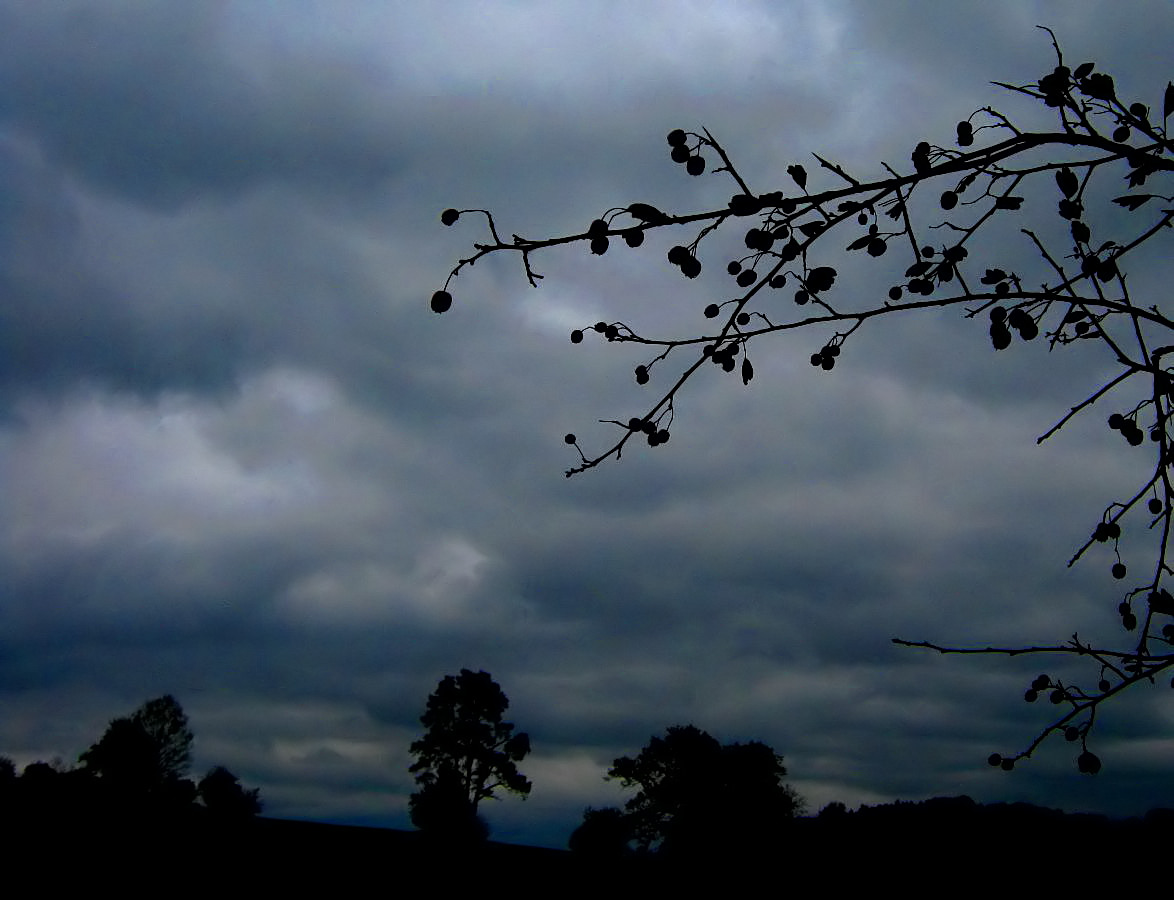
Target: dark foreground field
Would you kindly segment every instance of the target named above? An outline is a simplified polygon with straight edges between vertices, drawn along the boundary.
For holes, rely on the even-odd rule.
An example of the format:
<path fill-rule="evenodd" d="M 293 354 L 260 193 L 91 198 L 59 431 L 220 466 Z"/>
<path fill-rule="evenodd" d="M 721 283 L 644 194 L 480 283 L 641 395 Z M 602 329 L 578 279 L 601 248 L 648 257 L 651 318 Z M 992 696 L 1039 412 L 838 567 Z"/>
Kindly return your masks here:
<path fill-rule="evenodd" d="M 119 896 L 187 895 L 195 891 L 240 892 L 283 890 L 299 895 L 360 896 L 369 893 L 493 897 L 603 892 L 608 896 L 635 896 L 651 890 L 713 888 L 751 892 L 870 892 L 883 888 L 913 890 L 917 895 L 961 888 L 1017 894 L 1024 890 L 1077 891 L 1125 884 L 1139 874 L 1165 872 L 1174 835 L 1174 812 L 1156 809 L 1142 818 L 1117 821 L 1098 816 L 1072 815 L 1022 804 L 977 805 L 967 798 L 941 798 L 930 801 L 871 807 L 837 816 L 796 820 L 790 837 L 770 852 L 751 858 L 707 853 L 703 845 L 675 857 L 594 858 L 563 851 L 490 842 L 470 847 L 439 844 L 418 833 L 260 818 L 226 828 L 201 819 L 149 826 L 67 822 L 8 823 L 4 843 L 9 878 L 19 878 L 24 896 L 69 888 L 112 889 Z"/>

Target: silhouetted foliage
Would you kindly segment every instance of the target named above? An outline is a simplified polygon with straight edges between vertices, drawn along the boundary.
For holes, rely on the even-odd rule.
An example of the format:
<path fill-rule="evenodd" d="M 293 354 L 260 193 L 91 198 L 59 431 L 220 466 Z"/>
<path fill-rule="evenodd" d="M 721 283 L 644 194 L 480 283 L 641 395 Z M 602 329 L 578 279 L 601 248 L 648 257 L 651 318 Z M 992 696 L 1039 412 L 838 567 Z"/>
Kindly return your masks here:
<path fill-rule="evenodd" d="M 1039 443 L 1097 405 L 1106 408 L 1108 424 L 1135 453 L 1148 453 L 1153 468 L 1136 490 L 1106 505 L 1069 566 L 1096 545 L 1107 545 L 1115 579 L 1141 573 L 1113 598 L 1125 635 L 1122 647 L 1095 647 L 1077 636 L 1057 645 L 968 649 L 895 639 L 896 643 L 947 653 L 1075 655 L 1090 660 L 1095 676 L 1083 686 L 1043 673 L 1025 693 L 1029 702 L 1046 695 L 1053 703 L 1050 721 L 1021 753 L 990 755 L 990 764 L 1010 769 L 1052 733 L 1078 745 L 1077 767 L 1094 775 L 1102 764 L 1086 745 L 1100 705 L 1138 683 L 1152 683 L 1174 666 L 1174 598 L 1168 590 L 1174 455 L 1174 322 L 1164 309 L 1165 296 L 1135 297 L 1125 270 L 1151 241 L 1168 240 L 1174 215 L 1174 150 L 1167 124 L 1174 109 L 1174 83 L 1161 94 L 1161 111 L 1117 96 L 1113 78 L 1088 61 L 1069 69 L 1053 36 L 1056 65 L 1031 84 L 1000 86 L 1044 109 L 1048 119 L 1036 128 L 1023 127 L 998 110 L 987 106 L 958 121 L 951 146 L 911 139 L 909 163 L 864 180 L 814 153 L 826 175 L 823 185 L 800 164 L 787 165 L 788 186 L 763 192 L 753 190 L 713 134 L 676 129 L 668 134 L 670 156 L 693 176 L 709 171 L 732 178 L 736 192 L 722 208 L 677 214 L 636 202 L 604 211 L 581 233 L 540 239 L 502 238 L 489 211 L 445 209 L 440 220 L 451 227 L 470 212 L 486 218 L 490 238 L 455 266 L 430 305 L 439 314 L 454 306 L 450 285 L 463 269 L 491 253 L 516 252 L 531 286 L 543 277 L 532 268 L 533 255 L 556 246 L 585 243 L 593 254 L 604 255 L 615 238 L 638 248 L 650 229 L 701 227 L 668 251 L 668 262 L 689 280 L 701 273 L 701 246 L 724 226 L 744 230 L 736 256 L 727 263 L 733 297 L 689 306 L 673 294 L 672 306 L 694 316 L 681 337 L 645 333 L 635 321 L 585 323 L 570 332 L 572 345 L 595 339 L 647 350 L 633 380 L 654 393 L 641 414 L 605 420 L 612 432 L 599 451 L 587 453 L 574 433 L 564 437 L 579 459 L 565 474 L 583 473 L 642 441 L 655 448 L 669 441 L 677 394 L 699 373 L 734 372 L 745 386 L 756 376 L 750 355 L 777 334 L 797 330 L 816 335 L 809 363 L 824 372 L 850 367 L 851 341 L 860 329 L 886 319 L 950 307 L 984 324 L 982 340 L 1001 353 L 1017 341 L 1041 341 L 1050 350 L 1101 349 L 1102 357 L 1087 356 L 1096 389 L 1076 396 Z M 1127 570 L 1120 541 L 1126 526 L 1151 535 L 1154 558 Z M 848 287 L 846 269 L 830 264 L 837 254 L 874 265 L 875 279 Z M 1002 228 L 1014 229 L 1003 244 L 979 240 Z M 1169 244 L 1151 264 L 1169 266 Z"/>
<path fill-rule="evenodd" d="M 462 669 L 458 676 L 445 676 L 429 699 L 421 722 L 427 728 L 422 738 L 412 743 L 409 749 L 417 760 L 410 768 L 421 788 L 409 798 L 412 823 L 422 830 L 455 838 L 485 838 L 489 832 L 478 814 L 479 803 L 500 789 L 527 796 L 532 784 L 518 771 L 517 764 L 531 751 L 527 733 L 514 733 L 514 725 L 501 719 L 509 705 L 508 698 L 487 672 Z"/>
<path fill-rule="evenodd" d="M 691 725 L 670 727 L 663 738 L 654 736 L 638 756 L 617 758 L 608 774 L 626 787 L 637 787 L 639 792 L 624 805 L 635 843 L 642 849 L 658 848 L 663 854 L 755 854 L 776 843 L 802 808 L 802 800 L 784 780 L 787 774 L 782 757 L 760 742 L 721 744 L 709 734 Z"/>
<path fill-rule="evenodd" d="M 470 802 L 458 778 L 442 771 L 435 780 L 426 781 L 409 799 L 409 815 L 414 826 L 430 836 L 454 844 L 480 843 L 489 837 L 489 826 Z"/>
<path fill-rule="evenodd" d="M 258 789 L 245 789 L 234 774 L 223 766 L 215 766 L 202 778 L 197 787 L 197 794 L 203 805 L 216 820 L 226 822 L 236 822 L 249 819 L 260 813 L 262 808 Z"/>
<path fill-rule="evenodd" d="M 145 703 L 129 717 L 112 720 L 103 737 L 78 758 L 85 768 L 102 779 L 117 784 L 120 788 L 148 792 L 174 791 L 188 769 L 193 739 L 186 716 L 178 702 L 169 694 Z"/>
<path fill-rule="evenodd" d="M 585 857 L 603 860 L 616 860 L 631 853 L 631 843 L 635 836 L 631 817 L 617 807 L 594 808 L 588 807 L 584 813 L 583 821 L 571 834 L 568 844 L 570 850 Z"/>

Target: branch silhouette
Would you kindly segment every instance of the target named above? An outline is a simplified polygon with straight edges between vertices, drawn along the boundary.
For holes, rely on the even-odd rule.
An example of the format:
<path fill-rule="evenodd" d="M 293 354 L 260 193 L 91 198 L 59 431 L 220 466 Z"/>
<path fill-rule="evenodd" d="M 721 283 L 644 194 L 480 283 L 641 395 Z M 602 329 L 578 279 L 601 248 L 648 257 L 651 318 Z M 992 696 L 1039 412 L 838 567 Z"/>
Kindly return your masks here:
<path fill-rule="evenodd" d="M 457 263 L 430 302 L 437 314 L 453 308 L 452 282 L 487 254 L 517 252 L 527 281 L 536 288 L 543 276 L 533 266 L 539 252 L 584 242 L 596 256 L 608 253 L 614 239 L 639 248 L 650 230 L 701 226 L 688 241 L 671 247 L 667 260 L 690 280 L 702 273 L 701 247 L 721 227 L 743 228 L 746 253 L 725 266 L 738 289 L 733 297 L 709 303 L 683 337 L 648 333 L 628 321 L 586 323 L 569 335 L 573 345 L 594 339 L 649 348 L 649 355 L 633 372 L 642 388 L 664 378 L 642 415 L 601 420 L 617 429 L 600 450 L 585 451 L 575 433 L 564 436 L 579 458 L 565 473 L 576 476 L 622 454 L 639 438 L 652 448 L 668 443 L 675 418 L 674 398 L 711 363 L 749 385 L 755 374 L 750 353 L 779 332 L 834 329 L 809 361 L 829 373 L 839 364 L 859 330 L 877 320 L 954 307 L 967 319 L 984 319 L 994 351 L 1043 338 L 1050 351 L 1090 344 L 1102 346 L 1117 371 L 1080 398 L 1036 441 L 1042 444 L 1078 416 L 1113 402 L 1107 423 L 1134 449 L 1149 443 L 1153 469 L 1132 495 L 1107 504 L 1089 537 L 1067 563 L 1072 566 L 1095 544 L 1110 544 L 1115 558 L 1110 572 L 1119 581 L 1130 575 L 1119 553 L 1123 523 L 1154 533 L 1154 564 L 1117 602 L 1126 648 L 1093 648 L 1077 640 L 1047 647 L 965 649 L 899 639 L 895 643 L 942 653 L 1061 654 L 1089 657 L 1101 666 L 1096 692 L 1040 676 L 1026 695 L 1033 700 L 1043 691 L 1066 708 L 1019 754 L 991 756 L 992 763 L 1009 769 L 1057 730 L 1080 745 L 1079 770 L 1093 774 L 1101 765 L 1086 745 L 1100 704 L 1174 666 L 1174 599 L 1163 584 L 1172 573 L 1167 560 L 1174 489 L 1170 481 L 1174 370 L 1164 360 L 1174 349 L 1174 322 L 1159 302 L 1139 302 L 1125 273 L 1140 249 L 1168 235 L 1174 216 L 1174 146 L 1167 125 L 1174 108 L 1174 83 L 1164 87 L 1160 120 L 1142 103 L 1119 99 L 1113 79 L 1089 61 L 1070 69 L 1050 28 L 1050 36 L 1057 64 L 1032 84 L 995 84 L 1047 110 L 1051 120 L 1043 129 L 1026 129 L 993 107 L 983 107 L 957 123 L 953 147 L 918 141 L 905 168 L 882 163 L 882 176 L 864 179 L 813 153 L 833 186 L 810 192 L 804 165 L 787 166 L 788 189 L 755 193 L 725 148 L 708 130 L 669 132 L 670 156 L 692 176 L 701 176 L 716 156 L 715 174 L 729 175 L 738 190 L 725 207 L 676 215 L 640 202 L 609 208 L 580 233 L 534 239 L 513 234 L 504 241 L 490 211 L 446 209 L 440 219 L 449 227 L 469 215 L 484 216 L 490 237 Z M 904 253 L 908 266 L 886 286 L 866 285 L 849 293 L 826 253 L 878 259 Z M 1038 268 L 972 262 L 992 253 L 981 239 L 994 228 L 1017 225 L 1018 244 L 1040 260 Z M 1050 236 L 1039 223 L 1020 224 L 1028 191 L 1051 190 L 1065 237 Z M 790 289 L 794 304 L 780 304 L 773 292 Z M 1115 399 L 1124 385 L 1136 391 L 1131 401 Z"/>

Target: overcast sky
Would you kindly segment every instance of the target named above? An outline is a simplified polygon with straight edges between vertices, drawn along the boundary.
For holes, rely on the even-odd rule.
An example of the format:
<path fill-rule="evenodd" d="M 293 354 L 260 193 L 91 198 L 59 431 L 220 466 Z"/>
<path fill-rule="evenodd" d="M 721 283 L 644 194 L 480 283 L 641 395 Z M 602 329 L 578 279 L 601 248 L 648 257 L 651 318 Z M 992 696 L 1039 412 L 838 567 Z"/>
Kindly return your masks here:
<path fill-rule="evenodd" d="M 1040 448 L 1034 440 L 1112 368 L 1102 352 L 1048 352 L 1042 341 L 994 355 L 983 323 L 947 311 L 876 323 L 851 339 L 832 373 L 808 365 L 830 331 L 757 342 L 752 385 L 709 367 L 679 396 L 671 442 L 568 480 L 567 431 L 599 450 L 615 432 L 597 420 L 643 414 L 650 394 L 631 379 L 639 352 L 593 339 L 572 347 L 569 330 L 606 318 L 681 334 L 703 327 L 702 308 L 731 291 L 717 243 L 701 279 L 686 282 L 663 258 L 685 230 L 595 258 L 580 244 L 535 256 L 543 287 L 529 288 L 517 258 L 487 259 L 453 281 L 454 310 L 438 318 L 427 300 L 485 230 L 472 215 L 446 230 L 437 217 L 446 206 L 493 209 L 501 232 L 536 237 L 581 231 L 604 210 L 639 200 L 679 213 L 717 207 L 734 191 L 726 176 L 691 178 L 668 158 L 668 130 L 710 128 L 758 191 L 787 187 L 785 166 L 801 161 L 822 185 L 812 150 L 871 178 L 884 160 L 905 171 L 918 140 L 949 144 L 957 121 L 989 103 L 1031 126 L 1044 113 L 989 84 L 1033 81 L 1055 65 L 1046 23 L 1071 59 L 1114 72 L 1121 94 L 1160 109 L 1174 38 L 1171 4 L 1161 2 L 338 2 L 0 2 L 0 751 L 18 762 L 77 758 L 113 718 L 162 693 L 174 693 L 192 719 L 197 771 L 222 763 L 262 792 L 268 814 L 407 827 L 408 753 L 429 691 L 460 667 L 489 670 L 510 697 L 512 719 L 532 736 L 532 796 L 483 808 L 497 838 L 562 846 L 585 806 L 623 802 L 604 770 L 671 724 L 693 723 L 724 741 L 762 739 L 780 752 L 810 809 L 957 794 L 1125 814 L 1174 803 L 1168 776 L 1174 717 L 1166 689 L 1139 689 L 1102 714 L 1094 744 L 1106 767 L 1095 780 L 1075 773 L 1073 746 L 1053 741 L 1010 775 L 985 765 L 987 754 L 1023 749 L 1053 711 L 1020 700 L 1040 662 L 940 657 L 890 644 L 892 636 L 978 646 L 1119 637 L 1111 552 L 1099 544 L 1082 566 L 1064 567 L 1109 503 L 1145 480 L 1144 462 L 1105 426 L 1100 407 Z M 1137 271 L 1135 285 L 1158 284 L 1157 268 Z M 862 274 L 855 290 L 887 290 Z"/>

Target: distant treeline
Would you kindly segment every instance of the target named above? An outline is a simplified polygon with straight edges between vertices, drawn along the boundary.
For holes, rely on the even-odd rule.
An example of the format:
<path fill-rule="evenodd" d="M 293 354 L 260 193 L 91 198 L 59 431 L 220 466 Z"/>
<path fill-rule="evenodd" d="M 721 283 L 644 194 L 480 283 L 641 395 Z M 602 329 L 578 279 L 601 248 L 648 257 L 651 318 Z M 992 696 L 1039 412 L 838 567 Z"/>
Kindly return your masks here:
<path fill-rule="evenodd" d="M 95 844 L 173 838 L 177 828 L 235 827 L 253 818 L 262 809 L 258 789 L 246 790 L 232 772 L 221 766 L 212 767 L 198 782 L 188 777 L 193 737 L 183 710 L 174 697 L 167 695 L 146 702 L 129 716 L 113 719 L 100 739 L 79 756 L 77 767 L 39 761 L 26 765 L 19 775 L 11 758 L 0 756 L 0 826 L 6 839 L 26 845 L 35 840 L 56 840 L 67 836 Z"/>

